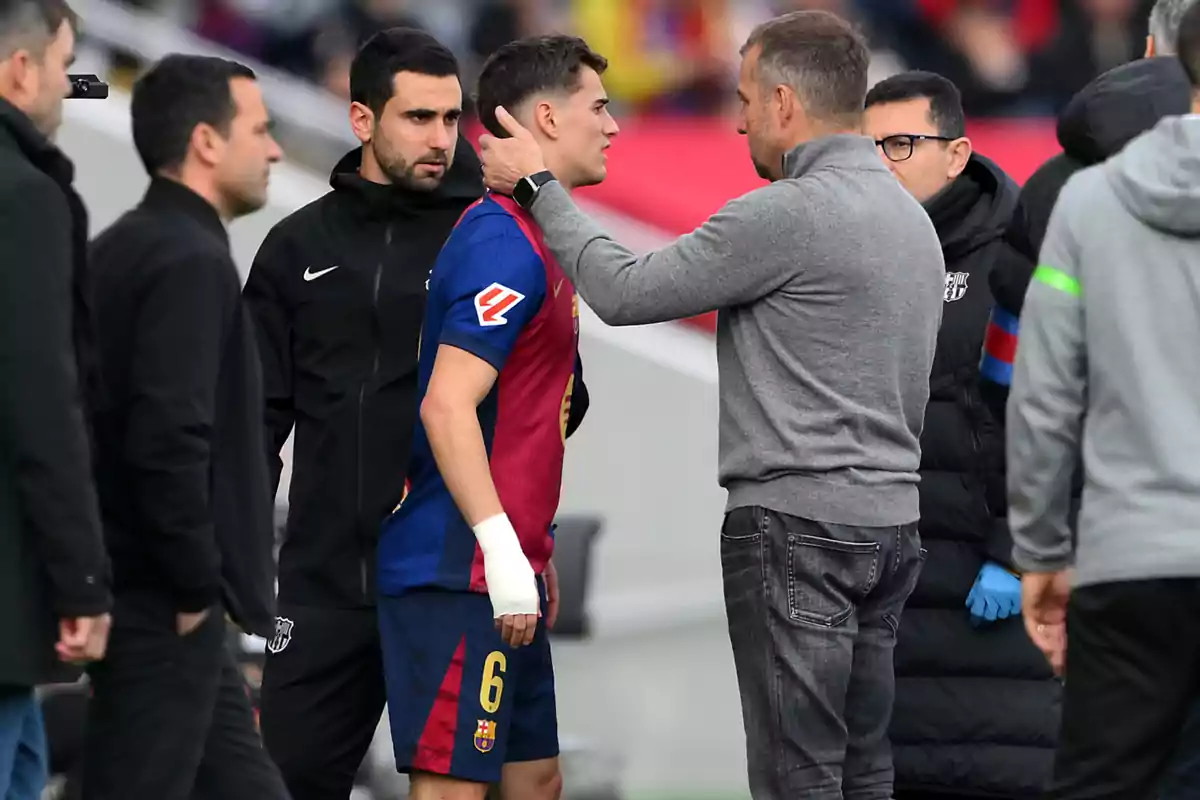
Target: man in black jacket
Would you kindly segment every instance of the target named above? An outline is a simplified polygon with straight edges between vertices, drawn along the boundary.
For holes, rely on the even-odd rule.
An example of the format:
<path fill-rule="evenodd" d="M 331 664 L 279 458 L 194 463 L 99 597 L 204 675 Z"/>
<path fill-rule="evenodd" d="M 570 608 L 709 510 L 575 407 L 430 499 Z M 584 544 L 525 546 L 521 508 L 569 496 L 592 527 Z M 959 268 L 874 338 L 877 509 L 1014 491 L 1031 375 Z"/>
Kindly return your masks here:
<path fill-rule="evenodd" d="M 1054 756 L 1060 688 L 1042 657 L 1026 636 L 1020 617 L 1020 579 L 1013 574 L 1005 510 L 1003 437 L 979 394 L 978 358 L 992 303 L 986 280 L 1010 255 L 1001 240 L 1017 202 L 1018 188 L 994 163 L 971 151 L 958 90 L 946 77 L 913 71 L 888 78 L 869 90 L 864 128 L 880 148 L 886 163 L 929 213 L 941 241 L 947 269 L 943 317 L 936 350 L 922 440 L 920 533 L 927 557 L 917 586 L 906 604 L 895 651 L 896 697 L 890 731 L 896 772 L 895 795 L 903 800 L 964 797 L 1034 798 L 1049 779 Z"/>
<path fill-rule="evenodd" d="M 226 617 L 244 630 L 266 636 L 273 627 L 273 526 L 261 420 L 262 384 L 252 322 L 241 301 L 239 276 L 230 253 L 225 224 L 265 204 L 270 165 L 281 157 L 254 74 L 240 64 L 214 58 L 175 55 L 158 62 L 134 87 L 131 108 L 134 144 L 152 181 L 142 202 L 96 239 L 90 256 L 103 396 L 95 413 L 100 499 L 114 575 L 115 621 L 107 658 L 91 669 L 94 692 L 88 719 L 83 795 L 91 800 L 283 799 L 287 795 L 278 772 L 260 745 L 242 678 L 226 645 Z"/>
<path fill-rule="evenodd" d="M 41 716 L 32 691 L 36 685 L 64 677 L 61 662 L 102 658 L 108 636 L 110 600 L 106 560 L 92 475 L 81 385 L 86 383 L 86 317 L 79 286 L 85 254 L 88 217 L 72 186 L 73 166 L 51 141 L 62 119 L 62 102 L 70 91 L 67 69 L 74 51 L 74 16 L 64 2 L 52 0 L 0 0 L 0 567 L 0 797 L 35 800 L 46 778 L 46 754 Z"/>
<path fill-rule="evenodd" d="M 331 192 L 280 222 L 261 244 L 244 291 L 257 323 L 266 388 L 267 454 L 275 487 L 283 465 L 279 454 L 294 426 L 295 435 L 287 527 L 279 558 L 279 614 L 263 674 L 261 720 L 264 740 L 296 800 L 346 800 L 386 702 L 375 606 L 376 546 L 380 524 L 402 499 L 412 430 L 416 420 L 417 358 L 429 273 L 448 234 L 467 207 L 483 195 L 478 157 L 458 132 L 463 99 L 455 57 L 429 34 L 406 27 L 380 32 L 364 44 L 351 66 L 350 124 L 363 146 L 347 155 L 332 171 Z"/>

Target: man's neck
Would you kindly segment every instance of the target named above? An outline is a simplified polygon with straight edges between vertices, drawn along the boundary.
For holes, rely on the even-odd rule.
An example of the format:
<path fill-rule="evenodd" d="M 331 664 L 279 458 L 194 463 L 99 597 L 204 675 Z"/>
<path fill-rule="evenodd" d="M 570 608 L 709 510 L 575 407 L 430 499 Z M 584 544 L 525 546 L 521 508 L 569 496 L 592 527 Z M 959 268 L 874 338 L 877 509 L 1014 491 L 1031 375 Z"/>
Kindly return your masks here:
<path fill-rule="evenodd" d="M 226 209 L 221 201 L 220 194 L 211 181 L 202 179 L 185 171 L 175 174 L 159 173 L 159 178 L 175 182 L 191 190 L 209 203 L 215 210 L 223 223 L 228 226 L 232 220 L 232 214 Z"/>
<path fill-rule="evenodd" d="M 843 125 L 827 124 L 814 124 L 801 131 L 796 131 L 786 140 L 790 143 L 785 152 L 789 152 L 806 143 L 829 136 L 846 134 L 861 135 L 861 130 Z"/>
<path fill-rule="evenodd" d="M 575 188 L 574 182 L 570 177 L 570 170 L 565 169 L 560 159 L 556 158 L 554 153 L 548 153 L 543 147 L 544 159 L 547 170 L 552 173 L 559 184 L 569 192 Z"/>
<path fill-rule="evenodd" d="M 391 185 L 392 181 L 376 160 L 369 146 L 364 145 L 358 173 L 365 180 L 372 183 L 383 185 Z"/>

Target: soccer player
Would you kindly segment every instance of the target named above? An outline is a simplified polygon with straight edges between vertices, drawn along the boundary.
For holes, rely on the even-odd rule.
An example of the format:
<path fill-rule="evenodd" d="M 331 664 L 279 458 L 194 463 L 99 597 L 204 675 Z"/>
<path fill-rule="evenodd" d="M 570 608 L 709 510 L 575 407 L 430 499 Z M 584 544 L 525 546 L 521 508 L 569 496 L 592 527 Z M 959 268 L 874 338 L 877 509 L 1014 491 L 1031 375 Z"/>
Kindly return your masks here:
<path fill-rule="evenodd" d="M 465 213 L 432 270 L 420 356 L 420 420 L 414 436 L 409 495 L 384 527 L 379 548 L 379 610 L 390 720 L 398 770 L 412 774 L 412 799 L 483 800 L 489 783 L 501 782 L 506 800 L 552 800 L 561 794 L 553 669 L 547 633 L 558 604 L 551 524 L 558 502 L 578 336 L 578 307 L 573 287 L 546 248 L 534 223 L 512 198 L 491 193 Z M 478 105 L 484 126 L 499 135 L 496 106 L 512 110 L 537 137 L 556 176 L 571 188 L 600 182 L 606 175 L 604 152 L 619 129 L 610 115 L 600 76 L 608 64 L 577 37 L 556 36 L 519 40 L 500 49 L 486 63 L 479 78 Z"/>

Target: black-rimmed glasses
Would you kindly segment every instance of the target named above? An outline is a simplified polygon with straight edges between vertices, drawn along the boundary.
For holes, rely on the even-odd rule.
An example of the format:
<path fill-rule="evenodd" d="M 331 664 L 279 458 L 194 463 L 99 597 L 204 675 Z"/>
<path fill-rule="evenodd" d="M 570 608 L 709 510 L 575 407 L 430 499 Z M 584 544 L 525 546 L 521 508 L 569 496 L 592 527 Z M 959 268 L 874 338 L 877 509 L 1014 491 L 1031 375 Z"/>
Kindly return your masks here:
<path fill-rule="evenodd" d="M 895 134 L 875 141 L 876 146 L 880 148 L 886 157 L 893 162 L 902 162 L 912 157 L 917 142 L 925 140 L 930 141 L 941 141 L 945 142 L 954 141 L 954 137 L 948 137 L 935 135 L 913 134 Z"/>

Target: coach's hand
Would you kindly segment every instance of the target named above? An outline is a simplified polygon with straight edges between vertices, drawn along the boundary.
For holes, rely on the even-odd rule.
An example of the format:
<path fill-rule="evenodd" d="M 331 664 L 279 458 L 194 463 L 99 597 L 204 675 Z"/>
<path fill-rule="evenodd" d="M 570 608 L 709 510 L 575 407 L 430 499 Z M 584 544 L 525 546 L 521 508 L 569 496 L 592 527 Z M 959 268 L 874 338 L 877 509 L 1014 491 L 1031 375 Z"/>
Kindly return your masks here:
<path fill-rule="evenodd" d="M 546 169 L 541 149 L 531 133 L 501 106 L 496 109 L 496 121 L 509 133 L 509 138 L 502 139 L 486 133 L 480 136 L 479 143 L 484 183 L 489 189 L 506 194 L 511 194 L 516 183 L 523 177 L 535 174 Z"/>
<path fill-rule="evenodd" d="M 77 665 L 104 659 L 112 620 L 111 615 L 106 613 L 93 617 L 63 618 L 59 624 L 59 640 L 56 645 L 56 650 L 60 660 Z"/>
<path fill-rule="evenodd" d="M 1045 573 L 1025 573 L 1022 577 L 1022 608 L 1026 629 L 1030 638 L 1046 657 L 1056 675 L 1063 676 L 1066 668 L 1067 633 L 1066 621 L 1071 582 L 1070 571 Z"/>
<path fill-rule="evenodd" d="M 506 514 L 502 513 L 478 523 L 473 529 L 484 558 L 485 577 L 497 627 L 504 641 L 512 647 L 530 644 L 536 631 L 540 601 L 534 572 L 522 550 L 517 535 Z"/>

